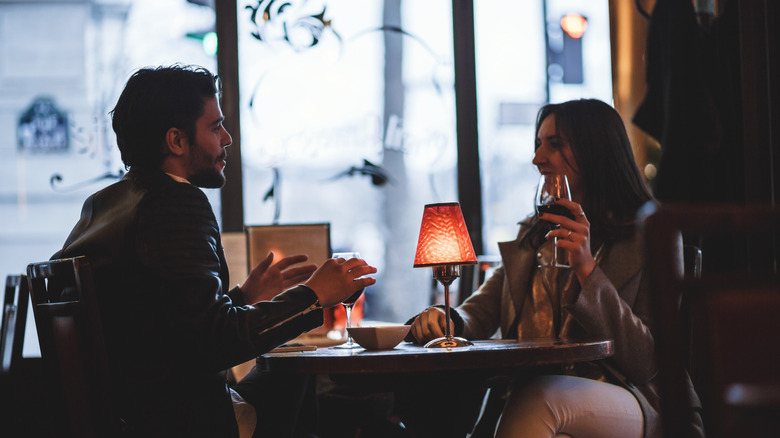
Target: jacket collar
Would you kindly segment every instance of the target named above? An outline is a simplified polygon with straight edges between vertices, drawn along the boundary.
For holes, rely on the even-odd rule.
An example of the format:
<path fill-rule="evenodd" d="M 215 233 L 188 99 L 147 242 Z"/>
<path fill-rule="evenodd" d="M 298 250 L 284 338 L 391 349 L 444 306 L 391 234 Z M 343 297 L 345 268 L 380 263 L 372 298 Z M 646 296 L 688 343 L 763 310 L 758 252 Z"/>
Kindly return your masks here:
<path fill-rule="evenodd" d="M 521 249 L 524 240 L 533 226 L 538 220 L 535 215 L 521 221 L 517 238 L 512 241 L 498 243 L 504 269 L 509 295 L 514 313 L 508 321 L 513 321 L 515 316 L 521 312 L 525 297 L 530 288 L 531 277 L 536 261 L 536 250 Z M 637 288 L 623 288 L 641 268 L 643 258 L 637 256 L 641 251 L 639 234 L 631 238 L 622 239 L 612 242 L 606 242 L 599 258 L 597 269 L 601 269 L 621 295 L 622 299 L 632 306 L 637 292 Z M 501 329 L 506 330 L 508 326 Z"/>

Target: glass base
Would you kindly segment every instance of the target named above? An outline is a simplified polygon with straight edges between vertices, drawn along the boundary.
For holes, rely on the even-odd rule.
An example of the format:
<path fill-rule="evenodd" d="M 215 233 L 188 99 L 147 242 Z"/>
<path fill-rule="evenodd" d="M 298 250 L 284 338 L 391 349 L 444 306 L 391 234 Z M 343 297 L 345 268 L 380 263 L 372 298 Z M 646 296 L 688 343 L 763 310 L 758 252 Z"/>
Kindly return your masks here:
<path fill-rule="evenodd" d="M 558 263 L 554 263 L 556 264 L 546 265 L 544 265 L 540 264 L 536 266 L 539 268 L 562 268 L 567 269 L 571 267 L 570 265 Z"/>
<path fill-rule="evenodd" d="M 424 345 L 425 348 L 448 348 L 463 347 L 473 345 L 473 343 L 463 338 L 457 337 L 442 337 L 433 340 Z"/>
<path fill-rule="evenodd" d="M 331 347 L 334 348 L 347 349 L 364 348 L 359 345 L 359 344 L 355 342 L 350 338 L 347 342 Z"/>

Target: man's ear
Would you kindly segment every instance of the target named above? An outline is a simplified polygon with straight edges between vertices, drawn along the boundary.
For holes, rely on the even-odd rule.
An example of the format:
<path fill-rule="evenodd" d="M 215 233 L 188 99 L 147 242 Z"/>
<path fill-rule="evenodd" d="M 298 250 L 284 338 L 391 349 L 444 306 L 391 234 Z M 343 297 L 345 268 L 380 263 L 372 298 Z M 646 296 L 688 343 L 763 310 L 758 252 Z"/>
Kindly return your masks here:
<path fill-rule="evenodd" d="M 185 150 L 188 145 L 186 137 L 183 131 L 177 128 L 170 128 L 166 133 L 166 143 L 167 151 L 172 155 L 177 156 L 181 156 L 185 154 Z"/>

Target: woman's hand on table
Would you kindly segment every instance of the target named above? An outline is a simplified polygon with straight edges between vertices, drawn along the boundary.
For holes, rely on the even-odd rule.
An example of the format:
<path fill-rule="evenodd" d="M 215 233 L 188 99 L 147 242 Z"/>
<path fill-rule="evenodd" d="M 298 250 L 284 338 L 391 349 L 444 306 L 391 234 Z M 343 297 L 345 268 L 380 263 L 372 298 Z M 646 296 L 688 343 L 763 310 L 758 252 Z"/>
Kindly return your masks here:
<path fill-rule="evenodd" d="M 560 199 L 555 202 L 568 209 L 574 216 L 574 220 L 562 216 L 546 213 L 541 218 L 547 221 L 560 225 L 560 227 L 551 231 L 546 235 L 547 239 L 558 237 L 557 246 L 566 249 L 569 264 L 577 276 L 582 285 L 595 267 L 596 263 L 591 250 L 590 229 L 590 224 L 580 204 L 566 199 Z"/>
<path fill-rule="evenodd" d="M 431 307 L 420 313 L 414 320 L 410 331 L 418 343 L 423 344 L 431 340 L 445 336 L 444 331 L 446 321 L 446 317 L 443 310 L 435 307 Z M 450 320 L 450 325 L 451 331 L 454 331 L 454 326 Z"/>

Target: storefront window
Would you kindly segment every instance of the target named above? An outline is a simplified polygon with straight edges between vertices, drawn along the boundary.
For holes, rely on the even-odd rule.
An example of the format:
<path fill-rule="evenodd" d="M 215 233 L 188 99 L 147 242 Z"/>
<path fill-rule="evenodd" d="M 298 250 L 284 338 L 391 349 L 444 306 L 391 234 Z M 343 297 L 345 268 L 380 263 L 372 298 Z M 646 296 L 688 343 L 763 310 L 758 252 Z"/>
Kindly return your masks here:
<path fill-rule="evenodd" d="M 534 154 L 535 118 L 540 107 L 548 102 L 558 102 L 579 98 L 596 98 L 612 104 L 612 91 L 608 1 L 556 0 L 542 0 L 534 2 L 519 2 L 511 0 L 474 1 L 476 66 L 479 128 L 479 147 L 483 194 L 483 234 L 485 254 L 498 254 L 497 242 L 512 240 L 517 236 L 518 222 L 533 212 L 533 199 L 539 174 L 531 162 Z M 570 36 L 562 27 L 569 26 Z M 582 33 L 574 33 L 575 25 Z M 575 22 L 566 23 L 566 16 Z"/>
<path fill-rule="evenodd" d="M 306 1 L 236 0 L 239 43 L 239 72 L 245 224 L 330 222 L 332 250 L 355 250 L 379 269 L 377 284 L 366 291 L 366 318 L 401 322 L 430 303 L 435 286 L 430 270 L 411 267 L 424 204 L 457 201 L 452 9 L 452 0 L 312 0 Z M 46 259 L 59 249 L 78 218 L 84 198 L 118 179 L 124 174 L 108 115 L 130 73 L 141 67 L 177 63 L 201 65 L 216 72 L 215 12 L 209 1 L 93 0 L 80 2 L 0 2 L 0 237 L 0 275 L 23 273 L 28 263 Z M 586 95 L 611 101 L 609 38 L 607 1 L 547 0 L 520 2 L 509 0 L 474 1 L 478 109 L 484 218 L 483 237 L 486 254 L 495 254 L 497 241 L 513 239 L 518 221 L 530 212 L 536 174 L 530 163 L 533 150 L 533 118 L 542 103 Z M 583 35 L 573 43 L 562 33 L 560 19 L 571 11 L 588 20 Z M 32 315 L 28 316 L 26 356 L 37 354 Z M 217 216 L 220 220 L 220 191 L 206 190 Z"/>
<path fill-rule="evenodd" d="M 203 37 L 215 28 L 215 15 L 212 8 L 183 1 L 158 0 L 97 1 L 0 2 L 0 224 L 0 275 L 23 274 L 28 263 L 48 259 L 60 248 L 77 220 L 85 197 L 120 178 L 124 171 L 110 124 L 109 113 L 129 75 L 140 67 L 175 63 L 198 64 L 216 71 L 216 57 L 204 48 Z M 37 356 L 39 352 L 32 313 L 30 307 L 23 356 Z M 208 196 L 219 213 L 219 190 L 206 190 Z"/>
<path fill-rule="evenodd" d="M 238 4 L 239 55 L 245 220 L 247 224 L 330 222 L 333 249 L 356 251 L 378 268 L 377 283 L 366 291 L 366 318 L 401 322 L 429 304 L 431 297 L 431 270 L 412 268 L 424 203 L 457 201 L 455 178 L 456 159 L 451 2 L 447 0 L 418 2 L 337 0 L 286 2 L 240 0 Z"/>

